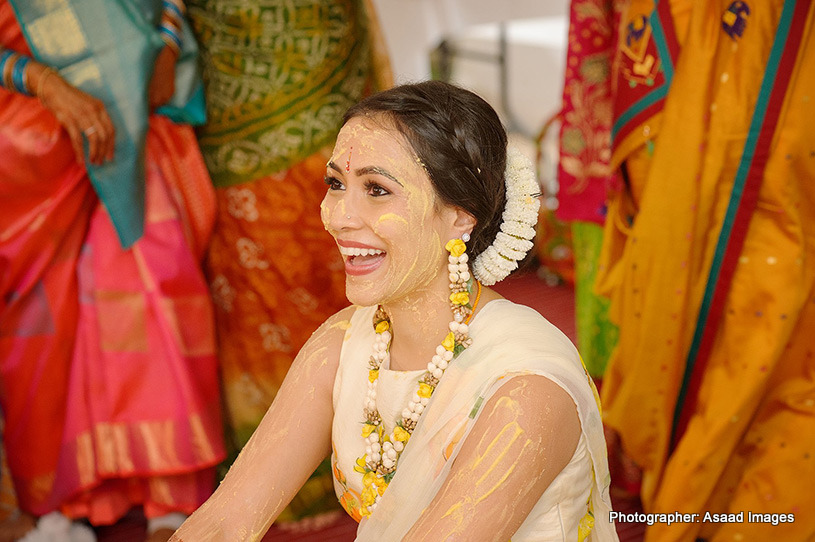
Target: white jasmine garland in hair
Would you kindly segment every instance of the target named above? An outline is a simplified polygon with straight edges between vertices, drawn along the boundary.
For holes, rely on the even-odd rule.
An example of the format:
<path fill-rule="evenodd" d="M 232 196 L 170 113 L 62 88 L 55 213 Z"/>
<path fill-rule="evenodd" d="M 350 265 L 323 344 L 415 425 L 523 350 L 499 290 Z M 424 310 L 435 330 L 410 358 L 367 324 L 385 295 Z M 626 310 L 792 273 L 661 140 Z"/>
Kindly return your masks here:
<path fill-rule="evenodd" d="M 474 260 L 473 267 L 473 274 L 479 281 L 488 286 L 502 280 L 518 267 L 518 262 L 523 259 L 532 247 L 540 204 L 537 195 L 540 191 L 534 168 L 530 160 L 515 147 L 510 145 L 507 149 L 507 155 L 505 175 L 506 195 L 506 205 L 502 215 L 503 221 L 495 241 Z"/>

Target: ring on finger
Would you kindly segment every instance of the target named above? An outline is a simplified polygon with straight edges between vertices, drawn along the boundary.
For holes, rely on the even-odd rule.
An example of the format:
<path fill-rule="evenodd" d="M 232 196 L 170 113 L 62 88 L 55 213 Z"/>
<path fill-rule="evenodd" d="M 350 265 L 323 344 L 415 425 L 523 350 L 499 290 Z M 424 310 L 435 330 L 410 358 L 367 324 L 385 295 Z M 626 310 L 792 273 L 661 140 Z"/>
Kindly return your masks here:
<path fill-rule="evenodd" d="M 98 128 L 94 125 L 91 126 L 83 130 L 83 133 L 87 136 L 89 136 L 97 132 Z"/>

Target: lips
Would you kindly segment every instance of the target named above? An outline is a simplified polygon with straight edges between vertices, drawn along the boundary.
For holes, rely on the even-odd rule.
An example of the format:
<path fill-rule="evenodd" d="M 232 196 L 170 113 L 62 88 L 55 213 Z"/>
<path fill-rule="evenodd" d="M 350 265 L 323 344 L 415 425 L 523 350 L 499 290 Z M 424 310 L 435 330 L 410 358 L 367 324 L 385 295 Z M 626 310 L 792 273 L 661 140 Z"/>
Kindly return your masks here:
<path fill-rule="evenodd" d="M 346 274 L 355 276 L 364 275 L 372 272 L 379 268 L 385 259 L 386 251 L 367 245 L 349 241 L 338 241 L 339 249 L 344 259 Z"/>

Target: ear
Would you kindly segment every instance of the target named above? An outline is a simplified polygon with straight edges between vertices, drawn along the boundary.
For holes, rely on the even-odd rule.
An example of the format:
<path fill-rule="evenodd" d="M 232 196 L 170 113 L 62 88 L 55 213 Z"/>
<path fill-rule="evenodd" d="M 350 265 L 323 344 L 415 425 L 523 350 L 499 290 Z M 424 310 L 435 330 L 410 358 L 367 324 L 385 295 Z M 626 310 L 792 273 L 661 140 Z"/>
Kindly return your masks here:
<path fill-rule="evenodd" d="M 458 231 L 458 237 L 465 233 L 471 234 L 477 223 L 477 221 L 473 215 L 461 208 L 455 207 L 455 218 L 452 226 Z"/>

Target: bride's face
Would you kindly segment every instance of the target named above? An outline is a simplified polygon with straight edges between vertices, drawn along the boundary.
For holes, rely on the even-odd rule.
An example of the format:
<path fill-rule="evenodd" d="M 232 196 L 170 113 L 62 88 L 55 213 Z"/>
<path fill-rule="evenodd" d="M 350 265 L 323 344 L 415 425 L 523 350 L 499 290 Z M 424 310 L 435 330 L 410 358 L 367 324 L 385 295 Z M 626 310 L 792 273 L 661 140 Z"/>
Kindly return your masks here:
<path fill-rule="evenodd" d="M 403 136 L 384 119 L 353 118 L 341 130 L 331 159 L 327 166 L 326 181 L 329 188 L 320 208 L 326 229 L 334 236 L 344 260 L 346 273 L 346 295 L 352 303 L 365 306 L 396 301 L 420 289 L 447 287 L 445 243 L 456 234 L 453 228 L 456 211 L 439 201 L 427 173 Z"/>

